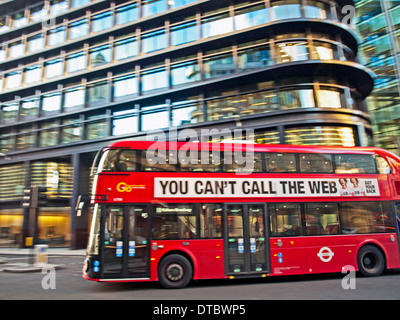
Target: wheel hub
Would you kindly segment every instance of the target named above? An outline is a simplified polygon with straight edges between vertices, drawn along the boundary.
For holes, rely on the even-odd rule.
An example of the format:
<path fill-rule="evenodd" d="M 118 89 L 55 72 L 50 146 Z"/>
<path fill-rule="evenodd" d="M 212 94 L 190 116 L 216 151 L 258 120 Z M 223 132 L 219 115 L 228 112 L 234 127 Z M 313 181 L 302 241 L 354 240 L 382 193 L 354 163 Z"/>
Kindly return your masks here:
<path fill-rule="evenodd" d="M 171 264 L 167 267 L 166 272 L 167 278 L 171 281 L 178 281 L 183 277 L 184 273 L 183 267 L 178 264 L 174 263 L 172 264 Z"/>

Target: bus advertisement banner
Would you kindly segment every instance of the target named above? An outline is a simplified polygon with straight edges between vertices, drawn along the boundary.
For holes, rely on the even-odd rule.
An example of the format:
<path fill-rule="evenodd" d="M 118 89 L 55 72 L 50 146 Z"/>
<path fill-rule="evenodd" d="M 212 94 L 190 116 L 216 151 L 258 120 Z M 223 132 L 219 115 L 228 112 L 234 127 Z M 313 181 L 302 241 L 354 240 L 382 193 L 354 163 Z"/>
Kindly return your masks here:
<path fill-rule="evenodd" d="M 337 178 L 333 179 L 315 178 L 230 178 L 200 178 L 154 177 L 154 197 L 159 198 L 180 197 L 185 198 L 208 197 L 225 197 L 229 198 L 240 197 L 328 197 L 336 196 L 338 197 L 375 196 L 380 196 L 378 180 L 373 178 L 368 179 L 362 178 Z"/>

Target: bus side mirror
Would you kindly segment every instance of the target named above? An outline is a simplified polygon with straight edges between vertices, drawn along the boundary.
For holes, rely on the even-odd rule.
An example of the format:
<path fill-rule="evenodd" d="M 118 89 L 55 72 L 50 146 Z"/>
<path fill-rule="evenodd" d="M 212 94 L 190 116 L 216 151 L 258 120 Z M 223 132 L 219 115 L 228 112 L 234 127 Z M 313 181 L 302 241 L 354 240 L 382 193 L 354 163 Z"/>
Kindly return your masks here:
<path fill-rule="evenodd" d="M 82 210 L 84 209 L 85 203 L 86 202 L 83 195 L 79 195 L 77 199 L 76 206 L 75 205 L 76 216 L 80 217 L 82 214 Z"/>

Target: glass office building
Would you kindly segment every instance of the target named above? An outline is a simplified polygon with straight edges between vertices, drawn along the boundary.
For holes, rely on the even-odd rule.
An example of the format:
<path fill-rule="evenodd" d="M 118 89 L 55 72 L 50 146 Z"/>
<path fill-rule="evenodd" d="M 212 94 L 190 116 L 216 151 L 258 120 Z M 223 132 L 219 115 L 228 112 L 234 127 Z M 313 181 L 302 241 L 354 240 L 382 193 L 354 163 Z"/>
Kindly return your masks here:
<path fill-rule="evenodd" d="M 259 1 L 223 0 L 146 0 L 126 1 L 54 0 L 0 1 L 0 158 L 0 245 L 16 245 L 27 235 L 29 228 L 29 211 L 20 205 L 24 187 L 38 185 L 47 187 L 48 204 L 40 209 L 38 220 L 38 240 L 43 243 L 81 248 L 85 246 L 90 217 L 87 212 L 78 218 L 74 211 L 78 195 L 90 193 L 89 168 L 96 152 L 110 142 L 122 139 L 146 140 L 156 130 L 165 130 L 166 139 L 174 139 L 184 128 L 201 136 L 202 132 L 217 133 L 206 139 L 219 140 L 222 132 L 235 132 L 235 138 L 245 136 L 259 143 L 312 144 L 354 146 L 372 144 L 371 122 L 364 100 L 373 90 L 374 74 L 357 61 L 358 46 L 356 33 L 344 22 L 343 6 L 354 3 L 348 0 L 263 0 Z"/>
<path fill-rule="evenodd" d="M 357 30 L 362 38 L 359 53 L 360 62 L 374 71 L 377 76 L 374 91 L 367 99 L 369 111 L 372 118 L 374 137 L 376 145 L 400 154 L 400 40 L 400 0 L 358 0 L 355 1 L 356 9 L 356 20 Z"/>

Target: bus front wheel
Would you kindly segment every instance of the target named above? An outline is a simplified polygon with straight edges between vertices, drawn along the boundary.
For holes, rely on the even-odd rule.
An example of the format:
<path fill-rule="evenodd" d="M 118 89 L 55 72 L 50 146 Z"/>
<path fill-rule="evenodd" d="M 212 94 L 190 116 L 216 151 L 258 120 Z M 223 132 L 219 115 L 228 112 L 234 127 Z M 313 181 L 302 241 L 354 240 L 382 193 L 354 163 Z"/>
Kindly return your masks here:
<path fill-rule="evenodd" d="M 183 288 L 191 281 L 193 273 L 193 268 L 190 262 L 186 258 L 181 255 L 177 254 L 171 254 L 163 259 L 160 263 L 158 273 L 159 280 L 162 286 L 166 288 L 172 288 L 174 289 Z"/>
<path fill-rule="evenodd" d="M 362 247 L 359 252 L 357 257 L 359 270 L 363 276 L 369 277 L 378 276 L 382 274 L 385 268 L 385 258 L 381 251 L 375 246 L 365 245 L 367 246 Z"/>

